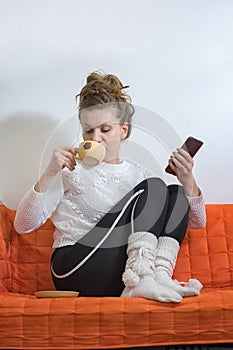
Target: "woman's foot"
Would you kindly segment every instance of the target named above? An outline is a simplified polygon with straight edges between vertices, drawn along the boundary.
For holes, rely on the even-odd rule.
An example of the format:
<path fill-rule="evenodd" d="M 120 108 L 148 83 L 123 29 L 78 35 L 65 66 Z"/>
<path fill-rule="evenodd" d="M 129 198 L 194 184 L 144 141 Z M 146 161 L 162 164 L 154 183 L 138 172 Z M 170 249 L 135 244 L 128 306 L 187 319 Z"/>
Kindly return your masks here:
<path fill-rule="evenodd" d="M 177 281 L 172 279 L 173 272 L 176 264 L 177 258 L 178 253 L 180 248 L 179 242 L 171 237 L 163 236 L 158 238 L 158 242 L 156 254 L 155 261 L 154 277 L 156 282 L 160 285 L 171 289 L 177 292 L 183 297 L 194 296 L 199 295 L 202 285 L 199 281 L 195 279 L 191 279 L 186 283 L 180 283 Z"/>
<path fill-rule="evenodd" d="M 188 283 L 179 282 L 176 280 L 172 280 L 166 272 L 167 271 L 157 270 L 155 272 L 155 281 L 160 285 L 171 289 L 178 293 L 183 297 L 195 296 L 200 294 L 200 290 L 202 287 L 201 283 L 197 280 L 194 280 L 198 282 L 197 283 L 192 285 L 192 283 L 190 283 L 191 279 Z"/>
<path fill-rule="evenodd" d="M 183 298 L 180 294 L 173 290 L 165 287 L 157 283 L 152 276 L 148 276 L 144 278 L 135 286 L 133 287 L 125 287 L 124 291 L 122 292 L 121 297 L 131 298 L 134 297 L 140 297 L 148 299 L 155 300 L 162 302 L 177 302 L 175 303 L 181 302 Z"/>
<path fill-rule="evenodd" d="M 125 271 L 123 274 L 122 279 L 125 285 L 125 288 L 120 297 L 140 297 L 165 302 L 178 302 L 182 301 L 182 296 L 173 290 L 160 285 L 155 281 L 154 276 L 155 267 L 154 263 L 157 244 L 157 238 L 152 233 L 146 232 L 136 232 L 129 235 L 127 251 L 128 257 L 126 264 Z"/>

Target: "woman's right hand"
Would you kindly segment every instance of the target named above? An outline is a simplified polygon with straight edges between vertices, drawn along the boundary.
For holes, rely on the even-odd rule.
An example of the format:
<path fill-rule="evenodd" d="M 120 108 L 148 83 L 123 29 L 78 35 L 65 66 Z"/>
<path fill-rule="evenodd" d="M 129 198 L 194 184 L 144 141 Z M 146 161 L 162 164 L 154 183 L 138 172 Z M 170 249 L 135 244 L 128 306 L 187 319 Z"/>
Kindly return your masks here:
<path fill-rule="evenodd" d="M 51 159 L 48 165 L 40 179 L 37 182 L 34 187 L 35 192 L 46 192 L 48 189 L 51 181 L 53 177 L 57 175 L 62 169 L 66 167 L 71 171 L 75 170 L 76 162 L 73 156 L 77 154 L 77 150 L 72 147 L 59 147 L 54 149 Z"/>
<path fill-rule="evenodd" d="M 66 147 L 58 147 L 54 149 L 51 159 L 45 171 L 46 174 L 50 176 L 55 176 L 65 167 L 72 171 L 74 170 L 76 165 L 76 161 L 73 156 L 77 154 L 77 149 L 74 148 L 70 146 Z"/>

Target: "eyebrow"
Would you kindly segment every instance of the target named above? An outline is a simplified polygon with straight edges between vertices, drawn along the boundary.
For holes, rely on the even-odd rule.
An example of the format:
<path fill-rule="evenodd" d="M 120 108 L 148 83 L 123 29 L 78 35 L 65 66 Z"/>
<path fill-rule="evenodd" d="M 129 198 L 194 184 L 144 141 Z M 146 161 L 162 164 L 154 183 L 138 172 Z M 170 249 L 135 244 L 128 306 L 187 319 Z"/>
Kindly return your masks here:
<path fill-rule="evenodd" d="M 99 125 L 93 126 L 96 127 L 100 127 L 106 125 L 108 123 L 112 124 L 113 122 L 112 123 L 109 119 L 108 121 L 106 121 L 103 123 Z M 83 124 L 83 127 L 91 128 L 91 129 L 94 127 L 87 124 Z"/>

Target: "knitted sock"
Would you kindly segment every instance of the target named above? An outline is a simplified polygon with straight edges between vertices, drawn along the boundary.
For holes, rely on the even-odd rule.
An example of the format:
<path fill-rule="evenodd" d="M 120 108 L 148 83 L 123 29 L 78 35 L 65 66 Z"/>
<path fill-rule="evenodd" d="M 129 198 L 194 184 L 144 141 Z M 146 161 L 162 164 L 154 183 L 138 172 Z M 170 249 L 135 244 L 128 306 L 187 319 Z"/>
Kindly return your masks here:
<path fill-rule="evenodd" d="M 127 248 L 128 259 L 126 265 L 125 271 L 122 277 L 125 285 L 125 288 L 120 297 L 140 297 L 165 302 L 178 302 L 182 301 L 182 296 L 175 291 L 166 287 L 159 285 L 154 278 L 154 266 L 155 254 L 157 243 L 157 238 L 153 234 L 146 232 L 137 232 L 130 235 L 128 243 L 128 250 Z"/>
<path fill-rule="evenodd" d="M 172 280 L 173 271 L 176 263 L 177 257 L 180 247 L 178 241 L 170 237 L 160 237 L 158 241 L 158 246 L 155 261 L 155 269 L 154 273 L 155 281 L 161 285 L 172 289 L 178 293 L 183 297 L 194 296 L 199 294 L 202 287 L 202 285 L 199 281 L 195 279 L 190 279 L 187 283 L 181 282 L 176 281 L 178 280 Z"/>

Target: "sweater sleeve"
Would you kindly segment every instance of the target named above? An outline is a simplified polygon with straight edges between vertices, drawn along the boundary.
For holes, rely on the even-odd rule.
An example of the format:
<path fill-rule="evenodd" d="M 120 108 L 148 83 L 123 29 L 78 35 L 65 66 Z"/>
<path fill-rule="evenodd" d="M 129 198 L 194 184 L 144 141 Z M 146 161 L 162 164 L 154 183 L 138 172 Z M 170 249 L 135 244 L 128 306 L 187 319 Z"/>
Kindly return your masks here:
<path fill-rule="evenodd" d="M 189 219 L 188 226 L 192 228 L 200 228 L 205 226 L 206 224 L 206 213 L 204 200 L 203 195 L 202 193 L 200 196 L 196 197 L 191 197 L 187 196 L 189 202 L 190 208 Z"/>
<path fill-rule="evenodd" d="M 43 225 L 46 221 L 52 214 L 55 210 L 58 204 L 64 193 L 64 190 L 62 180 L 62 175 L 60 172 L 52 181 L 47 192 L 41 193 L 35 191 L 34 186 L 24 195 L 19 204 L 17 208 L 14 224 L 15 228 L 18 233 L 28 233 Z"/>

